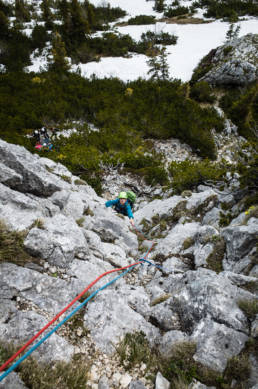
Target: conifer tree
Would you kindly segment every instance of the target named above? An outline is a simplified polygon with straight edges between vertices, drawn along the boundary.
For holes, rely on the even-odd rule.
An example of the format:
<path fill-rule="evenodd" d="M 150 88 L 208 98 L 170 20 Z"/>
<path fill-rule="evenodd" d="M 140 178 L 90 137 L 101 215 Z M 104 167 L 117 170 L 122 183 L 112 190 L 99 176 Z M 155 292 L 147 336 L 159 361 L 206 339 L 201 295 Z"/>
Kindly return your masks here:
<path fill-rule="evenodd" d="M 158 59 L 157 56 L 152 56 L 147 62 L 147 63 L 150 68 L 148 72 L 151 76 L 151 79 L 157 80 L 159 79 L 160 71 L 160 64 Z"/>
<path fill-rule="evenodd" d="M 55 32 L 52 42 L 52 54 L 53 58 L 49 61 L 49 65 L 48 67 L 49 69 L 58 73 L 63 73 L 67 72 L 70 68 L 69 62 L 67 58 L 66 57 L 66 52 L 65 45 L 61 38 L 61 35 L 57 32 Z"/>
<path fill-rule="evenodd" d="M 85 0 L 84 5 L 84 7 L 86 11 L 86 16 L 89 26 L 90 30 L 92 30 L 95 23 L 95 18 L 94 7 L 90 4 L 88 0 Z"/>
<path fill-rule="evenodd" d="M 8 19 L 4 13 L 5 12 L 0 11 L 0 35 L 1 39 L 4 39 L 8 37 L 9 22 Z"/>
<path fill-rule="evenodd" d="M 47 30 L 52 30 L 53 26 L 53 17 L 52 13 L 50 9 L 50 0 L 43 0 L 41 4 L 42 16 L 43 21 L 45 21 L 45 26 Z"/>
<path fill-rule="evenodd" d="M 163 12 L 165 8 L 164 1 L 165 0 L 155 0 L 155 4 L 153 8 L 155 11 L 159 12 Z"/>
<path fill-rule="evenodd" d="M 161 51 L 160 49 L 160 54 L 157 56 L 152 57 L 147 63 L 148 64 L 150 68 L 147 74 L 151 74 L 151 79 L 158 80 L 168 80 L 169 78 L 169 69 L 167 61 L 167 57 L 166 48 L 162 47 Z"/>
<path fill-rule="evenodd" d="M 60 0 L 58 3 L 58 8 L 60 16 L 64 23 L 66 21 L 69 15 L 69 5 L 67 0 Z"/>
<path fill-rule="evenodd" d="M 234 22 L 233 24 L 232 22 L 229 26 L 229 28 L 226 34 L 226 42 L 231 42 L 233 40 L 238 38 L 240 29 L 240 26 L 238 25 L 235 26 Z"/>
<path fill-rule="evenodd" d="M 27 4 L 23 1 L 25 0 L 15 0 L 15 16 L 17 21 L 20 22 L 29 22 L 30 20 L 30 13 L 28 9 Z"/>
<path fill-rule="evenodd" d="M 75 43 L 80 44 L 84 40 L 85 36 L 85 34 L 89 33 L 89 26 L 87 21 L 83 16 L 81 7 L 78 1 L 79 0 L 72 0 L 71 5 L 71 21 L 72 27 L 71 25 L 72 30 L 70 32 L 70 36 Z"/>
<path fill-rule="evenodd" d="M 160 76 L 162 80 L 168 80 L 169 78 L 169 68 L 167 60 L 167 55 L 166 48 L 163 46 L 160 53 L 159 57 L 160 65 Z"/>

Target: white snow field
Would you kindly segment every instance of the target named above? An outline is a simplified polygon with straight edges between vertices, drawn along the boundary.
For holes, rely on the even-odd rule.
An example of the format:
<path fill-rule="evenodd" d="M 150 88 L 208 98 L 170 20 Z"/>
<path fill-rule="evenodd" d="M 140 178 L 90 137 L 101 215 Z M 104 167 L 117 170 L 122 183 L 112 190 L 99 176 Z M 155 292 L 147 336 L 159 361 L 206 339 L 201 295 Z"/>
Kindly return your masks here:
<path fill-rule="evenodd" d="M 134 40 L 140 40 L 142 33 L 149 30 L 158 32 L 162 31 L 177 35 L 179 37 L 176 45 L 166 46 L 167 48 L 170 77 L 180 79 L 185 82 L 190 80 L 194 69 L 202 58 L 211 50 L 223 44 L 225 40 L 225 36 L 230 24 L 217 20 L 206 24 L 168 24 L 159 22 L 154 25 L 131 26 L 119 27 L 114 29 L 123 34 L 129 34 Z M 149 58 L 145 55 L 133 54 L 132 52 L 130 58 L 114 57 L 107 57 L 103 58 L 98 62 L 92 62 L 85 64 L 80 64 L 72 66 L 72 71 L 80 70 L 82 76 L 89 78 L 94 75 L 98 78 L 111 77 L 117 77 L 124 81 L 132 81 L 138 78 L 149 78 L 148 72 L 149 68 L 147 62 Z M 90 2 L 96 6 L 105 5 L 109 3 L 111 7 L 119 7 L 127 12 L 127 16 L 120 20 L 127 20 L 131 17 L 139 15 L 153 15 L 160 19 L 163 14 L 153 11 L 154 1 L 138 0 L 90 0 Z M 243 20 L 236 23 L 241 26 L 239 36 L 245 35 L 248 33 L 258 33 L 258 18 L 247 17 Z M 42 56 L 32 56 L 32 66 L 27 67 L 27 71 L 39 72 L 47 66 L 47 49 Z M 191 5 L 191 1 L 187 0 L 181 1 L 180 4 L 186 6 Z M 199 10 L 193 17 L 202 17 L 204 10 Z M 172 2 L 167 0 L 168 5 Z"/>
<path fill-rule="evenodd" d="M 176 45 L 166 46 L 167 48 L 170 77 L 180 79 L 183 81 L 189 81 L 195 68 L 199 62 L 211 49 L 215 48 L 224 43 L 229 24 L 221 21 L 215 21 L 207 24 L 189 24 L 185 25 L 165 24 L 162 25 L 162 31 L 172 33 L 178 36 L 178 40 Z M 144 55 L 139 55 L 133 54 L 131 58 L 115 58 L 111 57 L 103 58 L 98 62 L 93 62 L 79 65 L 81 72 L 84 77 L 91 77 L 94 73 L 97 78 L 112 77 L 117 77 L 125 81 L 131 81 L 140 77 L 145 78 L 149 77 L 147 73 L 149 69 L 147 62 L 148 58 Z M 154 25 L 146 26 L 128 26 L 118 28 L 119 32 L 130 35 L 134 39 L 139 40 L 142 33 L 148 30 L 155 30 Z M 257 18 L 237 23 L 241 26 L 239 37 L 249 33 L 258 33 L 258 23 Z M 157 29 L 158 31 L 161 27 L 159 22 Z"/>

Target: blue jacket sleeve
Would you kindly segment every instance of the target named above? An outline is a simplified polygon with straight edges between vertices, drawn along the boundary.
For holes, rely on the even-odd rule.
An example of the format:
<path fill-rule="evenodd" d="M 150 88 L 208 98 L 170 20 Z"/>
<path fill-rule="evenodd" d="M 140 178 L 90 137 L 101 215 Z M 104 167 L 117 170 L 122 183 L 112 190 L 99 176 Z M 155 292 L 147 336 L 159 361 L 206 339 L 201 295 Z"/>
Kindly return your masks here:
<path fill-rule="evenodd" d="M 105 206 L 108 207 L 113 206 L 111 205 L 116 205 L 119 201 L 119 199 L 114 199 L 116 200 L 110 200 L 105 203 Z"/>
<path fill-rule="evenodd" d="M 130 204 L 127 202 L 126 204 L 126 208 L 127 214 L 129 218 L 129 219 L 134 218 Z"/>

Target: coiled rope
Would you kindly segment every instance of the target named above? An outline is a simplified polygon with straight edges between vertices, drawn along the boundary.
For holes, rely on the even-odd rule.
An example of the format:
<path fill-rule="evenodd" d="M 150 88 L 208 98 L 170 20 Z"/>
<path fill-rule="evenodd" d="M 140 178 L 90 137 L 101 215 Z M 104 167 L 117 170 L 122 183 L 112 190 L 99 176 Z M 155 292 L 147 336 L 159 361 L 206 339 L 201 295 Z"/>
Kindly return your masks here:
<path fill-rule="evenodd" d="M 2 371 L 23 351 L 35 340 L 52 324 L 66 311 L 81 297 L 95 284 L 103 277 L 111 273 L 126 269 L 126 271 L 94 292 L 87 298 L 66 317 L 55 327 L 46 335 L 29 350 L 7 370 L 0 376 L 0 382 L 11 372 L 25 359 L 37 348 L 55 332 L 66 322 L 80 309 L 91 299 L 100 291 L 104 289 L 116 281 L 127 273 L 139 264 L 143 264 L 146 260 L 146 259 L 154 245 L 153 241 L 151 246 L 148 250 L 144 257 L 137 262 L 133 264 L 123 267 L 111 270 L 106 272 L 101 275 L 96 279 L 85 289 L 77 296 L 73 300 L 36 334 L 21 348 L 10 358 L 0 367 L 0 371 Z M 148 263 L 152 264 L 151 262 L 147 261 Z"/>

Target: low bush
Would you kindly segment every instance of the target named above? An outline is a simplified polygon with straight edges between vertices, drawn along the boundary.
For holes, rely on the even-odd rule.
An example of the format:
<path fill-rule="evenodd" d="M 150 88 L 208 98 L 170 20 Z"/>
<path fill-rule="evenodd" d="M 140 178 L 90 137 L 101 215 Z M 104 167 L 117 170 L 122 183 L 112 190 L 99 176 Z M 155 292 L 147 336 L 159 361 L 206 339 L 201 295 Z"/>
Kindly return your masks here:
<path fill-rule="evenodd" d="M 212 95 L 212 89 L 206 81 L 201 81 L 199 82 L 198 82 L 191 87 L 190 93 L 190 97 L 195 100 L 199 102 L 209 103 L 213 103 L 215 100 L 216 99 L 214 95 Z"/>
<path fill-rule="evenodd" d="M 236 87 L 234 88 L 230 88 L 220 100 L 220 105 L 227 115 L 233 122 L 236 126 L 237 124 L 239 134 L 247 139 L 257 141 L 257 137 L 256 134 L 258 126 L 258 112 L 257 108 L 258 102 L 258 87 L 257 83 L 241 88 Z"/>
<path fill-rule="evenodd" d="M 254 320 L 255 317 L 258 313 L 258 300 L 256 299 L 252 299 L 254 300 L 239 300 L 238 303 L 239 308 L 241 309 L 250 320 Z"/>
<path fill-rule="evenodd" d="M 246 1 L 242 0 L 226 0 L 222 2 L 219 2 L 215 0 L 200 0 L 199 2 L 202 7 L 206 6 L 207 12 L 203 15 L 206 17 L 217 18 L 226 18 L 230 20 L 235 20 L 239 16 L 249 15 L 258 16 L 258 6 L 255 0 Z"/>
<path fill-rule="evenodd" d="M 0 262 L 9 262 L 14 263 L 21 266 L 25 266 L 25 263 L 34 261 L 34 259 L 25 251 L 23 243 L 27 233 L 23 232 L 12 231 L 8 228 L 4 222 L 0 220 Z"/>
<path fill-rule="evenodd" d="M 195 189 L 198 185 L 203 184 L 207 181 L 212 181 L 215 183 L 221 180 L 225 176 L 226 172 L 226 167 L 222 166 L 212 163 L 208 160 L 204 160 L 199 162 L 186 161 L 180 162 L 172 162 L 169 168 L 169 171 L 172 177 L 172 186 L 176 193 L 180 193 L 186 189 Z"/>
<path fill-rule="evenodd" d="M 169 18 L 172 17 L 184 15 L 189 13 L 190 11 L 188 7 L 182 6 L 178 6 L 175 8 L 169 8 L 165 11 L 164 16 L 169 17 Z"/>
<path fill-rule="evenodd" d="M 139 15 L 137 16 L 129 19 L 128 22 L 129 25 L 142 25 L 155 24 L 155 16 Z"/>

